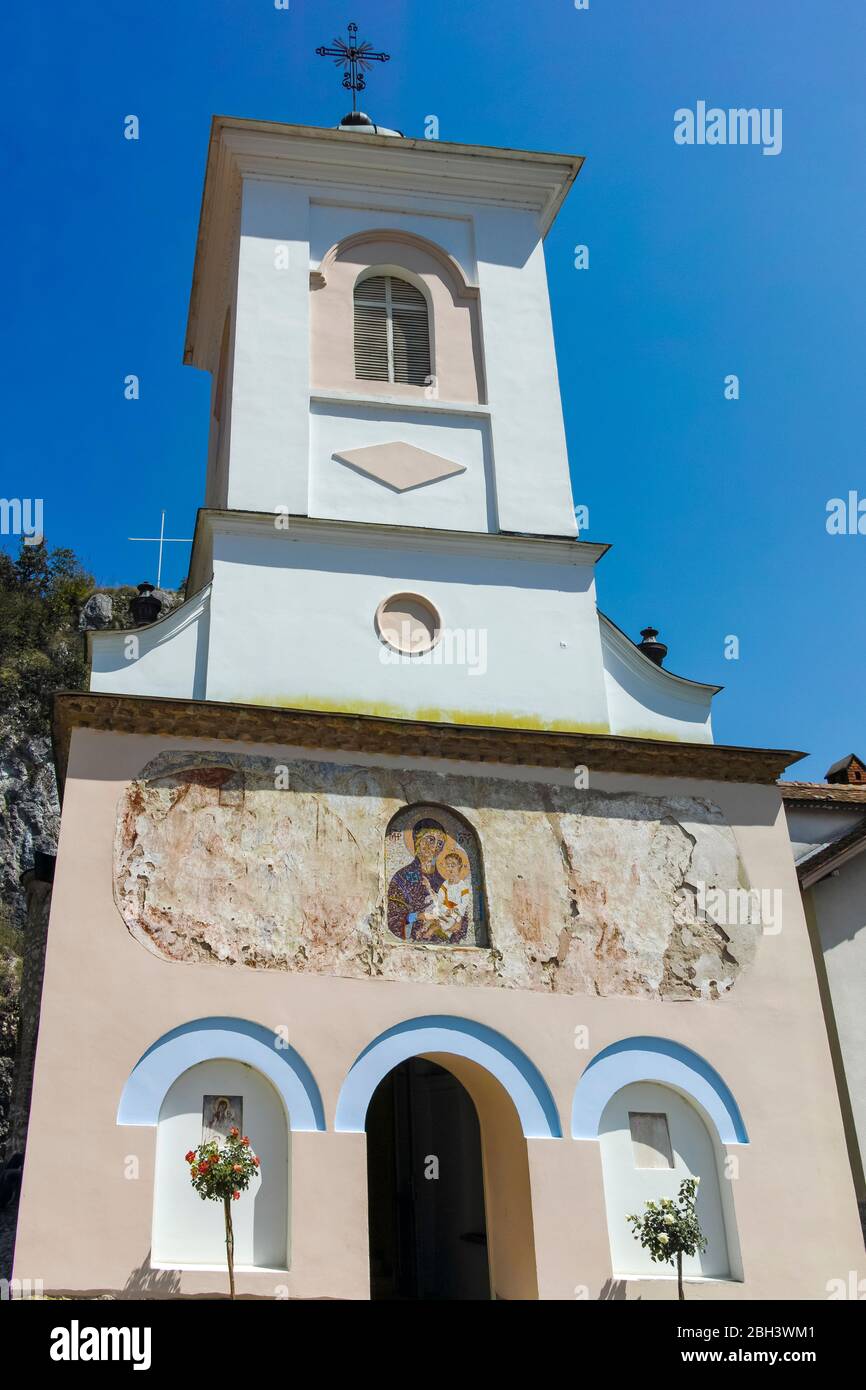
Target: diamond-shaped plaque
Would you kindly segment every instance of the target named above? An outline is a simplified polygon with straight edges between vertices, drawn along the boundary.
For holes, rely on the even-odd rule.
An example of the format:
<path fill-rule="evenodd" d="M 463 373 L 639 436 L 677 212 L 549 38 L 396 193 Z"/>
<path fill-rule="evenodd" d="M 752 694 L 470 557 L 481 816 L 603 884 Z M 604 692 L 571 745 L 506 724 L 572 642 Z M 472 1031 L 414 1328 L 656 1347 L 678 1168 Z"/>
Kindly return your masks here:
<path fill-rule="evenodd" d="M 334 452 L 333 458 L 396 491 L 402 492 L 438 481 L 466 471 L 465 466 L 405 442 L 396 441 L 391 443 L 368 446 L 346 451 Z"/>

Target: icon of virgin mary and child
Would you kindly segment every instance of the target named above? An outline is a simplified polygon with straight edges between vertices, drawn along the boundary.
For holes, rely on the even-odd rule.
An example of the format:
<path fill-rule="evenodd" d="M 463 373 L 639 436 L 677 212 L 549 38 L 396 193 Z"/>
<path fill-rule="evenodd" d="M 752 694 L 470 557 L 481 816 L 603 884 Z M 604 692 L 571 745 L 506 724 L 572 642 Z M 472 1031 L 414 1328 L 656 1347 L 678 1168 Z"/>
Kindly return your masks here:
<path fill-rule="evenodd" d="M 468 858 L 437 820 L 423 817 L 417 821 L 411 831 L 414 859 L 391 877 L 388 892 L 388 928 L 393 935 L 403 941 L 456 944 L 466 939 L 469 927 L 472 892 Z"/>

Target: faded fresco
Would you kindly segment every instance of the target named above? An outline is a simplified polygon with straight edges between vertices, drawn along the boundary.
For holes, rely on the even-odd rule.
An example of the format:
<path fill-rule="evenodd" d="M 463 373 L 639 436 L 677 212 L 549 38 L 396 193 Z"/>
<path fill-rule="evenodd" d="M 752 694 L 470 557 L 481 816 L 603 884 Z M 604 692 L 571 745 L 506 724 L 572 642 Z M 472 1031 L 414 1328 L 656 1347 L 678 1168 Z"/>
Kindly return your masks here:
<path fill-rule="evenodd" d="M 606 793 L 523 781 L 301 760 L 288 763 L 288 779 L 274 777 L 281 760 L 252 754 L 172 752 L 159 755 L 130 783 L 120 798 L 114 856 L 115 900 L 132 937 L 163 959 L 236 967 L 642 998 L 714 1000 L 729 991 L 760 948 L 761 926 L 723 908 L 747 890 L 734 835 L 718 807 L 701 797 Z"/>
<path fill-rule="evenodd" d="M 415 806 L 398 813 L 389 827 L 385 846 L 385 869 L 387 881 L 387 928 L 396 939 L 442 945 L 486 945 L 481 886 L 481 866 L 475 837 L 471 829 L 442 807 Z"/>

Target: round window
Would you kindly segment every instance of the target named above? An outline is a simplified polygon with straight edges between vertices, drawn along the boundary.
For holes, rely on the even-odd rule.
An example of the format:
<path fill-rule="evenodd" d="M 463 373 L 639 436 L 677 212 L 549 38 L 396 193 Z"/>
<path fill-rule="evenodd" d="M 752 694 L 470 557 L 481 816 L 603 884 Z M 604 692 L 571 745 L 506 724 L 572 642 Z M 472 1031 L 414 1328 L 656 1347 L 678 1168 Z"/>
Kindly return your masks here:
<path fill-rule="evenodd" d="M 381 639 L 394 650 L 404 654 L 421 654 L 431 649 L 439 639 L 441 628 L 440 615 L 432 603 L 417 594 L 399 593 L 382 600 L 376 612 L 376 628 Z"/>

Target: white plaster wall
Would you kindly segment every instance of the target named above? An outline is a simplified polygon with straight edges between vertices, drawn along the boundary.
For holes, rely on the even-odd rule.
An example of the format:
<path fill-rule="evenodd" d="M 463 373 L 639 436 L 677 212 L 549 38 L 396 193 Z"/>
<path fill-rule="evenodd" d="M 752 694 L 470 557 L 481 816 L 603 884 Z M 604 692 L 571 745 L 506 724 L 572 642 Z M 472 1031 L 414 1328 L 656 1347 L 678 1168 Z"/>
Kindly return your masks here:
<path fill-rule="evenodd" d="M 460 723 L 467 713 L 486 723 L 528 722 L 710 742 L 709 693 L 698 689 L 693 701 L 680 698 L 683 683 L 652 670 L 645 681 L 618 662 L 633 690 L 626 691 L 602 665 L 604 624 L 598 625 L 592 567 L 553 560 L 517 558 L 506 540 L 471 551 L 456 549 L 446 536 L 439 549 L 433 538 L 382 544 L 387 534 L 321 538 L 295 520 L 286 531 L 265 521 L 226 523 L 214 540 L 214 583 L 163 620 L 133 633 L 94 633 L 90 687 L 93 691 L 367 711 L 406 717 L 446 717 Z M 346 519 L 353 494 L 373 521 L 410 526 L 468 528 L 459 498 L 462 476 L 399 495 L 328 457 L 314 476 L 314 497 Z M 404 590 L 426 594 L 436 605 L 451 636 L 428 658 L 393 662 L 379 640 L 372 620 L 382 598 Z M 480 506 L 478 480 L 484 457 L 476 451 L 474 506 Z M 464 434 L 483 452 L 480 433 L 468 428 Z M 343 423 L 356 444 L 355 423 L 349 416 Z M 138 642 L 138 658 L 129 658 L 131 636 Z M 323 412 L 324 429 L 340 418 Z M 328 463 L 340 482 L 326 477 Z"/>
<path fill-rule="evenodd" d="M 606 1208 L 614 1276 L 659 1275 L 676 1278 L 675 1266 L 654 1263 L 635 1237 L 626 1219 L 628 1214 L 642 1214 L 647 1201 L 676 1197 L 681 1181 L 690 1176 L 699 1176 L 698 1218 L 709 1245 L 703 1254 L 683 1259 L 683 1274 L 720 1278 L 730 1277 L 730 1261 L 720 1192 L 717 1149 L 703 1119 L 693 1105 L 674 1090 L 648 1081 L 628 1085 L 612 1096 L 603 1113 L 600 1128 L 600 1139 Z M 636 1168 L 628 1111 L 666 1113 L 674 1161 L 674 1168 Z"/>
<path fill-rule="evenodd" d="M 442 203 L 431 199 L 414 199 L 411 211 L 398 201 L 377 190 L 375 196 L 377 206 L 371 207 L 369 200 L 346 201 L 341 204 L 317 201 L 313 191 L 310 210 L 310 269 L 316 269 L 327 252 L 340 241 L 354 233 L 387 227 L 418 235 L 438 244 L 457 261 L 470 283 L 476 283 L 477 273 L 472 222 L 469 214 L 451 217 L 442 214 Z"/>
<path fill-rule="evenodd" d="M 225 1229 L 222 1203 L 201 1198 L 193 1189 L 184 1155 L 202 1142 L 202 1105 L 204 1095 L 225 1094 L 243 1096 L 243 1126 L 261 1163 L 261 1174 L 232 1206 L 236 1267 L 287 1269 L 289 1192 L 290 1188 L 288 1121 L 278 1095 L 261 1074 L 249 1066 L 225 1059 L 198 1064 L 181 1075 L 168 1090 L 161 1109 L 157 1135 L 152 1264 L 172 1267 L 225 1266 Z"/>
<path fill-rule="evenodd" d="M 150 625 L 131 632 L 108 631 L 92 633 L 90 690 L 120 694 L 160 696 L 176 698 L 204 698 L 205 691 L 210 611 L 210 585 L 165 617 Z"/>
<path fill-rule="evenodd" d="M 219 381 L 219 365 L 212 376 L 212 397 L 207 471 L 206 478 L 205 506 L 224 509 L 228 504 L 229 467 L 230 460 L 235 329 L 236 325 L 236 308 L 233 300 L 226 310 L 229 317 L 229 332 L 225 368 L 221 420 L 216 419 L 214 412 Z"/>
<path fill-rule="evenodd" d="M 423 717 L 430 710 L 459 718 L 462 712 L 474 713 L 479 722 L 509 722 L 514 718 L 605 729 L 606 715 L 591 565 L 516 558 L 512 550 L 489 547 L 470 554 L 429 537 L 382 546 L 386 533 L 344 542 L 337 527 L 321 540 L 302 524 L 284 533 L 272 528 L 218 534 L 214 541 L 214 589 L 207 694 L 209 699 L 277 705 L 305 705 Z M 466 641 L 486 644 L 484 670 L 480 660 L 439 665 L 437 656 L 391 664 L 374 628 L 374 614 L 383 597 L 405 590 L 422 593 L 437 605 L 445 628 L 467 634 Z"/>
<path fill-rule="evenodd" d="M 307 511 L 309 348 L 309 284 L 308 197 L 306 191 L 289 182 L 260 179 L 244 180 L 238 273 L 231 408 L 231 450 L 228 484 L 228 506 L 235 509 L 273 511 L 282 507 L 299 514 Z M 283 268 L 278 258 L 285 253 L 289 263 Z"/>
<path fill-rule="evenodd" d="M 478 207 L 474 215 L 487 391 L 491 410 L 499 521 L 502 530 L 573 536 L 577 533 L 572 497 L 543 248 L 534 215 L 516 210 Z"/>
<path fill-rule="evenodd" d="M 862 853 L 840 866 L 837 877 L 829 876 L 814 885 L 811 892 L 852 1110 L 861 1156 L 866 1157 L 866 853 Z"/>
<path fill-rule="evenodd" d="M 248 178 L 244 181 L 231 399 L 231 450 L 227 505 L 239 509 L 307 513 L 309 436 L 309 269 L 334 242 L 352 232 L 377 226 L 409 228 L 445 247 L 471 275 L 477 268 L 484 367 L 492 418 L 492 447 L 499 526 L 506 531 L 572 536 L 576 534 L 543 250 L 534 213 L 508 208 L 426 199 L 406 193 L 401 206 L 354 208 L 316 203 L 311 212 L 310 197 L 327 195 L 327 186 L 311 187 L 275 179 Z M 286 246 L 290 264 L 284 269 L 275 268 L 276 247 Z M 452 216 L 429 216 L 431 205 Z"/>
<path fill-rule="evenodd" d="M 611 640 L 609 626 L 599 617 L 604 665 L 604 675 L 611 732 L 635 736 L 657 736 L 664 733 L 687 741 L 712 743 L 711 717 L 712 690 L 688 684 L 657 668 L 641 670 L 637 664 L 644 665 L 643 659 L 636 655 L 625 661 Z"/>
<path fill-rule="evenodd" d="M 319 402 L 311 407 L 310 454 L 310 512 L 312 516 L 390 524 L 487 532 L 496 529 L 488 440 L 488 421 L 484 418 L 426 410 L 383 410 L 375 405 L 325 405 Z M 464 466 L 467 472 L 400 493 L 333 459 L 333 452 L 398 441 L 408 443 Z"/>

